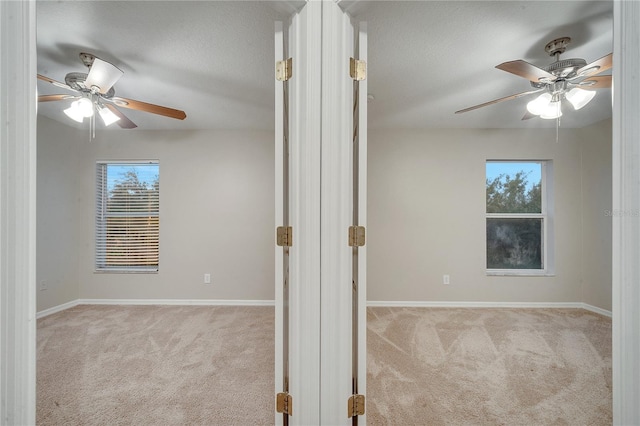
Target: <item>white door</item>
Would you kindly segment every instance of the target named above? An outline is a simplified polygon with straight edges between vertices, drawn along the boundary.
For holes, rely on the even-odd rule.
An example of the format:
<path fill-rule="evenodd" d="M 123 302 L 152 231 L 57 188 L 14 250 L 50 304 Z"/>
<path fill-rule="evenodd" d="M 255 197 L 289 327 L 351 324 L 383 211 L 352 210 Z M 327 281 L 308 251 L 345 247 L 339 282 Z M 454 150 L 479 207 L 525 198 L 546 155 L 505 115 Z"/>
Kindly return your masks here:
<path fill-rule="evenodd" d="M 292 76 L 286 81 L 276 80 L 276 227 L 291 227 L 291 245 L 276 246 L 276 394 L 281 394 L 281 413 L 276 413 L 276 424 L 366 424 L 364 415 L 349 416 L 348 403 L 353 394 L 365 395 L 366 361 L 366 273 L 366 246 L 349 245 L 349 227 L 366 225 L 366 80 L 354 80 L 350 74 L 350 58 L 366 60 L 366 32 L 363 24 L 356 32 L 350 18 L 332 1 L 308 2 L 289 24 L 276 26 L 276 62 L 291 58 Z M 283 398 L 289 403 L 283 411 Z"/>

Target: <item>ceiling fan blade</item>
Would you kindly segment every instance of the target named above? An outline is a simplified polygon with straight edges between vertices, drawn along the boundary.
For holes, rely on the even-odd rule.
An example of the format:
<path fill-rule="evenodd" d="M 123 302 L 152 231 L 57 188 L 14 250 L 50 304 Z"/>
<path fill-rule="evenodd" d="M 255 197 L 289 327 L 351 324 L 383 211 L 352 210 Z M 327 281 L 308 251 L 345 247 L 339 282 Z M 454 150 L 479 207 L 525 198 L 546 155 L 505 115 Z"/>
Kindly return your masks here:
<path fill-rule="evenodd" d="M 85 86 L 90 89 L 94 86 L 99 87 L 99 93 L 104 94 L 108 92 L 111 87 L 115 84 L 124 73 L 124 72 L 112 64 L 96 57 L 93 61 L 86 79 L 85 82 Z"/>
<path fill-rule="evenodd" d="M 131 109 L 148 112 L 182 120 L 186 118 L 186 113 L 183 111 L 166 107 L 120 97 L 114 97 L 110 99 L 118 106 Z"/>
<path fill-rule="evenodd" d="M 73 99 L 77 98 L 77 96 L 62 94 L 52 94 L 50 95 L 42 95 L 38 96 L 38 101 L 41 102 L 58 101 L 60 100 Z"/>
<path fill-rule="evenodd" d="M 69 86 L 65 84 L 52 79 L 43 75 L 39 74 L 37 74 L 37 78 L 52 84 L 58 87 L 66 89 L 72 91 L 77 92 L 76 90 Z"/>
<path fill-rule="evenodd" d="M 535 90 L 529 91 L 516 94 L 497 99 L 477 105 L 454 112 L 457 114 L 467 112 L 473 110 L 486 106 L 501 102 L 519 98 L 525 96 L 543 91 L 545 89 L 537 89 Z"/>
<path fill-rule="evenodd" d="M 524 115 L 521 120 L 528 120 L 533 118 L 538 117 L 538 116 L 531 113 L 527 110 L 525 114 Z"/>
<path fill-rule="evenodd" d="M 611 68 L 613 64 L 612 61 L 612 57 L 613 53 L 611 53 L 591 63 L 586 65 L 576 71 L 578 76 L 583 77 L 598 74 L 607 70 Z"/>
<path fill-rule="evenodd" d="M 513 61 L 505 62 L 496 66 L 497 68 L 524 78 L 533 82 L 552 82 L 556 80 L 556 76 L 523 60 L 517 60 Z"/>
<path fill-rule="evenodd" d="M 612 84 L 612 76 L 608 75 L 603 76 L 596 76 L 590 77 L 578 83 L 578 87 L 587 90 L 597 89 L 604 88 L 610 88 Z"/>
<path fill-rule="evenodd" d="M 114 105 L 107 103 L 103 105 L 110 110 L 117 116 L 120 118 L 116 123 L 122 128 L 126 129 L 130 129 L 135 128 L 138 126 L 134 123 L 115 107 Z"/>

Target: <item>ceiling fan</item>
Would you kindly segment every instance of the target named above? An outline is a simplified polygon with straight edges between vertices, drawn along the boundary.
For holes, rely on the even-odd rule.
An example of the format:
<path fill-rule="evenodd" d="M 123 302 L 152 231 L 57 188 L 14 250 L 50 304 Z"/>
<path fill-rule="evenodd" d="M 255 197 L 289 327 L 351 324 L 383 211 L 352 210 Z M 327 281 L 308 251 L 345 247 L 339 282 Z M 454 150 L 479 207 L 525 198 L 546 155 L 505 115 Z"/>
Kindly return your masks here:
<path fill-rule="evenodd" d="M 584 59 L 577 58 L 560 60 L 560 56 L 566 49 L 571 40 L 568 36 L 550 41 L 545 47 L 545 51 L 557 60 L 546 67 L 540 68 L 522 60 L 509 61 L 496 66 L 496 68 L 506 71 L 529 80 L 533 90 L 512 95 L 497 99 L 457 111 L 456 114 L 471 111 L 486 106 L 534 94 L 541 93 L 537 98 L 527 104 L 527 111 L 522 119 L 526 120 L 537 116 L 544 119 L 556 119 L 562 115 L 562 103 L 566 100 L 577 110 L 585 106 L 596 94 L 595 89 L 610 88 L 612 83 L 611 75 L 596 76 L 612 67 L 612 53 L 588 64 Z"/>
<path fill-rule="evenodd" d="M 62 94 L 42 95 L 37 98 L 39 102 L 67 100 L 73 100 L 70 107 L 64 110 L 65 114 L 74 120 L 81 123 L 85 118 L 89 118 L 93 126 L 96 113 L 100 115 L 106 125 L 117 123 L 121 128 L 128 129 L 137 128 L 136 124 L 126 117 L 118 108 L 119 107 L 148 112 L 182 120 L 186 118 L 185 112 L 180 110 L 115 96 L 114 85 L 124 73 L 124 72 L 112 64 L 88 53 L 80 53 L 80 59 L 89 69 L 88 73 L 74 72 L 68 73 L 65 77 L 65 83 L 59 82 L 48 77 L 38 74 L 38 79 L 48 82 L 58 87 L 68 90 L 74 94 Z"/>

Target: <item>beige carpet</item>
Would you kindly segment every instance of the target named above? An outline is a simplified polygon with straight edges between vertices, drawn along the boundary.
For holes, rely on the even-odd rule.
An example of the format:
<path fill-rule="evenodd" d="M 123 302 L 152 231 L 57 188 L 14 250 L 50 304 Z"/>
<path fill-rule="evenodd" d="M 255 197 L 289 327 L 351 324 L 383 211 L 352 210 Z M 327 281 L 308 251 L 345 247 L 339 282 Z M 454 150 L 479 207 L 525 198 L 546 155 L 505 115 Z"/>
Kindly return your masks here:
<path fill-rule="evenodd" d="M 373 425 L 608 425 L 612 423 L 611 368 L 611 322 L 608 318 L 580 309 L 470 309 L 370 308 L 368 312 L 368 371 L 367 396 L 368 424 Z"/>
<path fill-rule="evenodd" d="M 367 411 L 368 425 L 611 425 L 611 319 L 581 310 L 368 308 L 368 356 Z M 273 424 L 274 362 L 274 308 L 268 307 L 80 306 L 38 320 L 37 361 L 37 424 L 44 425 L 264 425 Z"/>
<path fill-rule="evenodd" d="M 135 306 L 80 306 L 38 320 L 37 339 L 37 425 L 252 425 L 273 423 L 274 365 L 274 307 Z"/>

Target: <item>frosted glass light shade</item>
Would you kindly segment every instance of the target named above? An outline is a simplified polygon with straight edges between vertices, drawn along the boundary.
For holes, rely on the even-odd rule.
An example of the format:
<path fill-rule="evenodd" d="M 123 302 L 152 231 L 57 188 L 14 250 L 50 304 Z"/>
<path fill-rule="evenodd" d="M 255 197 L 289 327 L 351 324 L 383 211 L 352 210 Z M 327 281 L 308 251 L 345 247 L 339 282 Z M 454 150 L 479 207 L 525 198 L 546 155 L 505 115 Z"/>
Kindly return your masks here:
<path fill-rule="evenodd" d="M 106 126 L 108 126 L 121 119 L 116 115 L 109 109 L 105 107 L 100 107 L 99 112 L 100 115 Z"/>
<path fill-rule="evenodd" d="M 73 102 L 70 107 L 64 110 L 64 113 L 69 117 L 75 121 L 82 123 L 84 118 L 84 115 L 73 105 L 77 102 Z"/>
<path fill-rule="evenodd" d="M 592 90 L 585 90 L 577 87 L 570 90 L 566 95 L 566 99 L 573 105 L 576 110 L 580 109 L 590 102 L 593 98 L 595 96 L 596 92 Z"/>
<path fill-rule="evenodd" d="M 86 98 L 82 98 L 77 101 L 71 104 L 73 108 L 75 103 L 75 108 L 85 117 L 90 117 L 94 114 L 93 105 L 92 101 L 90 99 Z"/>
<path fill-rule="evenodd" d="M 123 75 L 123 71 L 119 69 L 109 62 L 104 61 L 99 58 L 95 58 L 85 81 L 86 88 L 90 89 L 94 86 L 98 87 L 100 93 L 106 93 L 119 79 Z"/>
<path fill-rule="evenodd" d="M 544 111 L 540 114 L 540 118 L 547 119 L 555 119 L 562 116 L 561 105 L 561 101 L 551 102 L 545 107 Z"/>
<path fill-rule="evenodd" d="M 551 102 L 552 98 L 552 95 L 548 93 L 544 93 L 527 104 L 527 110 L 532 114 L 536 115 L 540 115 L 545 112 L 545 111 Z"/>
<path fill-rule="evenodd" d="M 90 117 L 94 114 L 93 103 L 90 99 L 86 98 L 82 98 L 78 100 L 73 102 L 72 102 L 70 107 L 64 110 L 65 114 L 74 120 L 81 123 L 85 117 Z"/>

